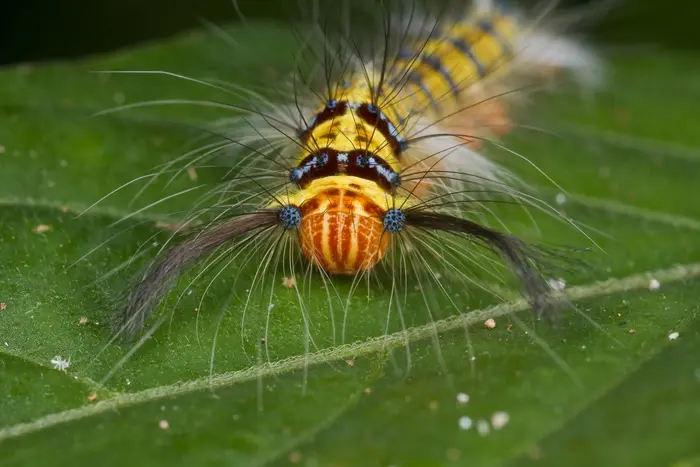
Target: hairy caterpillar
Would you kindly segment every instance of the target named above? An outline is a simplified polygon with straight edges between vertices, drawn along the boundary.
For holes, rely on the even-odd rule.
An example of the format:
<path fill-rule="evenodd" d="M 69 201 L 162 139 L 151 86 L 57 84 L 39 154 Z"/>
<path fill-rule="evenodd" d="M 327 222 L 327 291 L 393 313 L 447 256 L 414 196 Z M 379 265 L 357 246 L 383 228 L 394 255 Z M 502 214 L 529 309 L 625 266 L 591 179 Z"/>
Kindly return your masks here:
<path fill-rule="evenodd" d="M 373 272 L 393 251 L 403 262 L 411 249 L 423 249 L 436 256 L 435 245 L 446 244 L 453 258 L 466 258 L 475 247 L 490 250 L 513 271 L 533 309 L 541 314 L 547 306 L 548 286 L 539 269 L 556 260 L 551 251 L 531 245 L 483 220 L 490 211 L 486 203 L 507 199 L 544 209 L 538 201 L 520 190 L 516 177 L 479 152 L 486 142 L 510 129 L 509 107 L 521 90 L 539 84 L 569 69 L 585 84 L 596 83 L 600 67 L 594 56 L 575 43 L 541 27 L 539 15 L 529 19 L 510 5 L 478 0 L 470 5 L 460 5 L 460 14 L 451 19 L 444 12 L 437 18 L 419 18 L 412 7 L 409 20 L 394 22 L 391 16 L 384 17 L 385 44 L 365 61 L 349 37 L 340 46 L 324 45 L 322 60 L 326 89 L 300 90 L 295 79 L 292 103 L 273 103 L 251 93 L 252 106 L 233 122 L 227 120 L 224 144 L 208 146 L 185 162 L 189 168 L 210 160 L 223 151 L 234 149 L 237 158 L 227 172 L 233 174 L 200 201 L 211 204 L 184 221 L 187 226 L 205 214 L 215 213 L 185 241 L 166 249 L 145 269 L 115 320 L 115 329 L 130 338 L 136 336 L 178 277 L 203 261 L 227 263 L 229 256 L 251 258 L 263 249 L 255 243 L 262 240 L 269 246 L 260 260 L 265 267 L 278 257 L 277 248 L 291 243 L 322 276 L 349 275 L 358 278 Z"/>

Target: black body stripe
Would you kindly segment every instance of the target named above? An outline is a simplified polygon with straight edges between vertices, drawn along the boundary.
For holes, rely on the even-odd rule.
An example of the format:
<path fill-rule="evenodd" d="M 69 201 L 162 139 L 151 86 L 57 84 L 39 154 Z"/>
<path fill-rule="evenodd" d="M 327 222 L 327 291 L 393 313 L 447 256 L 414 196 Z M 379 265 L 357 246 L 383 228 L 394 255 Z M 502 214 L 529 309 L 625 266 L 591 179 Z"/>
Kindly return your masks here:
<path fill-rule="evenodd" d="M 290 171 L 290 181 L 304 189 L 311 181 L 324 177 L 340 175 L 349 175 L 354 176 L 375 182 L 386 192 L 393 193 L 400 184 L 400 177 L 387 162 L 373 153 L 363 150 L 357 150 L 342 152 L 332 149 L 326 149 L 310 154 L 301 161 L 298 166 Z"/>

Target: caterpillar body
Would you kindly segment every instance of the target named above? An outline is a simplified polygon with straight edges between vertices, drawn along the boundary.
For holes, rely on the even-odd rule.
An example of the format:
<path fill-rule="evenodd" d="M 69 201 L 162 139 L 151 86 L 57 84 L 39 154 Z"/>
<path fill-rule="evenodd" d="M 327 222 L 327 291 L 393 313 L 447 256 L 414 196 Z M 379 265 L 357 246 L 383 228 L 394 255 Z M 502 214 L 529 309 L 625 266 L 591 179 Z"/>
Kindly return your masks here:
<path fill-rule="evenodd" d="M 519 192 L 517 178 L 478 151 L 492 138 L 509 130 L 510 83 L 538 83 L 561 70 L 572 70 L 586 84 L 598 76 L 599 66 L 594 56 L 575 43 L 539 27 L 510 6 L 480 1 L 473 3 L 459 19 L 434 21 L 426 37 L 406 26 L 399 44 L 388 44 L 369 62 L 353 57 L 342 63 L 341 80 L 328 81 L 324 96 L 317 92 L 283 105 L 262 100 L 241 119 L 223 146 L 218 146 L 187 164 L 197 163 L 226 147 L 237 145 L 251 152 L 236 162 L 233 171 L 238 172 L 222 191 L 243 192 L 242 186 L 259 187 L 258 193 L 234 200 L 229 196 L 218 203 L 219 213 L 190 238 L 166 251 L 147 267 L 116 319 L 116 329 L 131 338 L 142 329 L 146 319 L 181 273 L 223 248 L 222 256 L 232 253 L 231 241 L 237 240 L 236 249 L 248 248 L 255 239 L 279 234 L 293 240 L 309 263 L 326 275 L 360 275 L 370 273 L 393 248 L 401 247 L 402 241 L 426 233 L 451 244 L 454 235 L 465 242 L 461 249 L 486 248 L 495 252 L 514 272 L 534 310 L 541 313 L 546 306 L 548 287 L 538 268 L 547 261 L 549 253 L 479 220 L 485 203 L 502 195 L 528 202 Z"/>

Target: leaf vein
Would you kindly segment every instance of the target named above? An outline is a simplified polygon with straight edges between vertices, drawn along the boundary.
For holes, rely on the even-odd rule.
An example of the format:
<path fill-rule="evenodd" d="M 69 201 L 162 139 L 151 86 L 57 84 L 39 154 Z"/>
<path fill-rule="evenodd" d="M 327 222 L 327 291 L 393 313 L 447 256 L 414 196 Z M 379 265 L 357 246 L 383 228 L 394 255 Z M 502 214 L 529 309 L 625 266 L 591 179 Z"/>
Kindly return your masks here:
<path fill-rule="evenodd" d="M 413 341 L 430 337 L 437 333 L 450 331 L 480 322 L 489 317 L 496 317 L 526 310 L 528 306 L 524 300 L 520 299 L 481 310 L 475 310 L 404 331 L 316 352 L 309 355 L 301 355 L 240 370 L 161 387 L 153 388 L 130 394 L 121 394 L 109 399 L 94 404 L 47 415 L 30 422 L 22 423 L 0 429 L 0 443 L 9 439 L 106 412 L 136 405 L 168 397 L 191 393 L 199 390 L 225 387 L 259 378 L 277 375 L 302 368 L 306 365 L 312 365 L 369 354 L 387 351 L 405 344 L 405 340 Z M 579 300 L 646 288 L 653 277 L 663 283 L 682 281 L 700 277 L 700 263 L 692 263 L 659 270 L 641 273 L 621 278 L 600 281 L 567 289 L 565 295 L 570 300 Z"/>

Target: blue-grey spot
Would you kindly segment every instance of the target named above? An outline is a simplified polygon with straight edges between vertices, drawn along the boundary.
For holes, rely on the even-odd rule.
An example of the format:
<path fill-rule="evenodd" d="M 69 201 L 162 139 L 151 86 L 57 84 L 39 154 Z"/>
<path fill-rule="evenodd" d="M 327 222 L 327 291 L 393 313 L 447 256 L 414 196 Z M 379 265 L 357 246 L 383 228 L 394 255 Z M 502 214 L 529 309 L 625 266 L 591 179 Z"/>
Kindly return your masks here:
<path fill-rule="evenodd" d="M 385 231 L 392 233 L 398 233 L 402 231 L 405 225 L 406 217 L 405 212 L 400 209 L 395 208 L 391 208 L 385 212 L 383 220 L 383 226 Z"/>
<path fill-rule="evenodd" d="M 388 182 L 394 187 L 398 187 L 401 183 L 399 174 L 395 172 L 392 171 L 392 172 L 388 174 L 386 178 L 387 178 Z"/>
<path fill-rule="evenodd" d="M 295 229 L 300 225 L 302 217 L 300 211 L 298 207 L 293 205 L 286 205 L 281 208 L 279 214 L 279 218 L 280 222 L 284 229 L 290 230 Z"/>
<path fill-rule="evenodd" d="M 298 168 L 295 168 L 290 171 L 289 178 L 292 183 L 298 184 L 300 181 L 304 173 L 302 169 Z"/>

